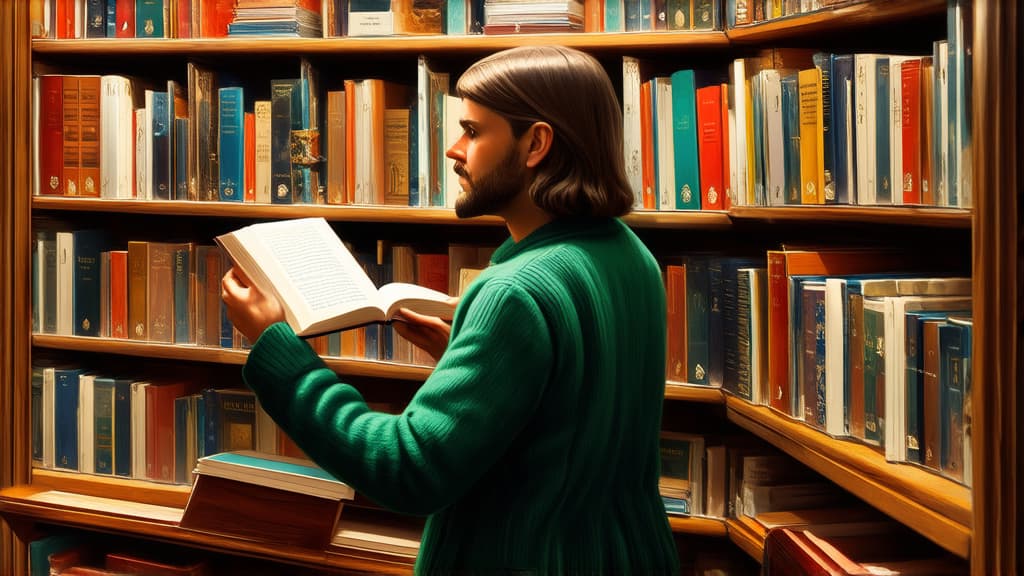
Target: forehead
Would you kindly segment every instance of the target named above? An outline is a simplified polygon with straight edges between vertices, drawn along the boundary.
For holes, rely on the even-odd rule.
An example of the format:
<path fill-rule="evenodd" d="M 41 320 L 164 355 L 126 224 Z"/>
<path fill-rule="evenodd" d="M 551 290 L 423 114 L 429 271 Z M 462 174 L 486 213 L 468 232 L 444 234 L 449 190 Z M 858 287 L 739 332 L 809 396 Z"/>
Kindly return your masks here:
<path fill-rule="evenodd" d="M 472 100 L 467 99 L 463 99 L 460 106 L 459 106 L 463 123 L 469 123 L 475 126 L 477 129 L 486 128 L 511 131 L 511 127 L 508 121 L 502 116 L 493 110 Z"/>

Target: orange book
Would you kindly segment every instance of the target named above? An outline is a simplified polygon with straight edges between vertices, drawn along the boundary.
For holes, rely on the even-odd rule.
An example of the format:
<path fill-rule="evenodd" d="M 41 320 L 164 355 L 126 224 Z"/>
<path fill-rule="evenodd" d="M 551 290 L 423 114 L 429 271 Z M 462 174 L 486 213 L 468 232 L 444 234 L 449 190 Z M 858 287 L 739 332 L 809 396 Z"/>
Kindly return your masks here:
<path fill-rule="evenodd" d="M 129 241 L 127 251 L 128 280 L 127 307 L 129 338 L 137 340 L 148 340 L 149 336 L 147 310 L 148 296 L 149 246 L 148 241 Z"/>
<path fill-rule="evenodd" d="M 62 81 L 63 137 L 62 160 L 62 173 L 63 193 L 67 196 L 79 196 L 80 131 L 80 115 L 79 90 L 80 76 L 64 75 Z"/>
<path fill-rule="evenodd" d="M 146 454 L 145 471 L 148 479 L 164 482 L 173 482 L 175 477 L 174 467 L 175 463 L 174 445 L 175 441 L 174 424 L 174 401 L 177 397 L 185 395 L 185 384 L 181 382 L 152 382 L 145 390 L 146 430 Z"/>
<path fill-rule="evenodd" d="M 86 75 L 79 78 L 79 158 L 78 162 L 79 170 L 79 183 L 78 196 L 99 197 L 101 189 L 100 182 L 100 112 L 101 78 L 97 75 Z"/>
<path fill-rule="evenodd" d="M 354 121 L 345 122 L 345 161 L 347 168 L 343 177 L 345 183 L 344 204 L 353 204 L 355 200 L 355 149 L 356 135 L 355 131 L 356 89 L 356 80 L 345 79 L 344 84 L 345 110 L 345 117 Z"/>
<path fill-rule="evenodd" d="M 722 162 L 723 181 L 722 210 L 729 210 L 732 204 L 731 199 L 731 192 L 729 188 L 731 164 L 730 163 L 730 141 L 731 135 L 729 129 L 729 96 L 730 92 L 728 83 L 724 83 L 720 85 L 720 94 L 721 116 L 720 120 L 721 132 Z"/>
<path fill-rule="evenodd" d="M 327 176 L 326 180 L 327 192 L 327 204 L 345 204 L 346 198 L 345 190 L 346 186 L 346 92 L 341 90 L 333 90 L 327 92 Z"/>
<path fill-rule="evenodd" d="M 922 148 L 920 124 L 930 121 L 932 119 L 921 116 L 921 59 L 912 59 L 902 62 L 900 67 L 901 96 L 902 100 L 900 112 L 901 116 L 902 160 L 902 204 L 920 204 L 922 200 L 922 187 L 921 154 Z"/>
<path fill-rule="evenodd" d="M 222 253 L 218 248 L 206 250 L 205 313 L 204 321 L 205 341 L 200 343 L 209 346 L 220 347 L 221 321 L 221 311 L 222 301 L 220 296 L 221 292 L 222 266 Z"/>
<path fill-rule="evenodd" d="M 409 104 L 409 97 L 408 86 L 378 79 L 368 79 L 363 82 L 369 82 L 371 97 L 370 107 L 371 119 L 372 163 L 374 170 L 372 175 L 373 203 L 377 205 L 386 205 L 387 162 L 386 151 L 386 134 L 387 126 L 385 110 L 390 109 L 407 109 Z M 406 182 L 406 195 L 409 188 Z"/>
<path fill-rule="evenodd" d="M 698 88 L 695 93 L 698 134 L 699 179 L 701 190 L 701 210 L 722 210 L 724 205 L 724 187 L 722 129 L 722 89 L 719 83 Z"/>
<path fill-rule="evenodd" d="M 244 202 L 255 202 L 255 112 L 245 112 L 244 115 L 244 186 Z"/>
<path fill-rule="evenodd" d="M 135 38 L 135 8 L 136 0 L 116 0 L 115 13 L 116 30 L 115 33 L 117 38 Z"/>
<path fill-rule="evenodd" d="M 810 249 L 768 250 L 767 256 L 768 298 L 768 335 L 769 405 L 782 413 L 797 417 L 803 416 L 796 412 L 796 398 L 793 393 L 791 377 L 794 373 L 790 364 L 790 326 L 789 277 L 795 275 L 834 275 L 887 272 L 905 269 L 909 266 L 905 256 L 895 252 L 861 249 Z"/>
<path fill-rule="evenodd" d="M 686 268 L 684 263 L 680 265 L 667 265 L 665 270 L 667 311 L 666 319 L 667 327 L 667 358 L 666 375 L 668 380 L 683 383 L 687 382 L 687 339 Z"/>
<path fill-rule="evenodd" d="M 801 69 L 798 74 L 799 112 L 801 200 L 801 204 L 824 204 L 824 174 L 823 117 L 821 86 L 821 74 L 818 68 Z"/>
<path fill-rule="evenodd" d="M 923 355 L 923 407 L 924 411 L 923 426 L 923 446 L 921 452 L 924 466 L 937 471 L 941 469 L 940 460 L 941 449 L 940 406 L 941 388 L 939 376 L 940 372 L 939 327 L 946 320 L 925 320 L 923 324 L 922 344 L 921 351 Z"/>
<path fill-rule="evenodd" d="M 63 94 L 63 75 L 40 75 L 39 80 L 40 101 L 39 122 L 39 167 L 40 195 L 63 195 L 63 148 L 64 144 Z"/>
<path fill-rule="evenodd" d="M 110 255 L 109 281 L 110 313 L 110 337 L 124 339 L 129 337 L 127 296 L 128 288 L 128 250 L 111 250 Z"/>
<path fill-rule="evenodd" d="M 206 0 L 199 3 L 200 17 L 200 27 L 201 37 L 206 38 L 220 38 L 227 37 L 228 33 L 228 27 L 234 16 L 234 10 L 235 0 Z"/>
<path fill-rule="evenodd" d="M 641 127 L 641 175 L 643 208 L 652 210 L 657 209 L 655 194 L 653 124 L 654 120 L 652 111 L 652 80 L 640 83 L 640 104 L 639 108 Z"/>
<path fill-rule="evenodd" d="M 921 57 L 920 96 L 921 105 L 919 119 L 921 149 L 920 153 L 921 169 L 920 175 L 921 187 L 921 203 L 925 205 L 932 205 L 936 204 L 934 186 L 937 181 L 933 174 L 932 156 L 933 152 L 933 124 L 932 120 L 934 101 L 934 67 L 931 57 Z"/>

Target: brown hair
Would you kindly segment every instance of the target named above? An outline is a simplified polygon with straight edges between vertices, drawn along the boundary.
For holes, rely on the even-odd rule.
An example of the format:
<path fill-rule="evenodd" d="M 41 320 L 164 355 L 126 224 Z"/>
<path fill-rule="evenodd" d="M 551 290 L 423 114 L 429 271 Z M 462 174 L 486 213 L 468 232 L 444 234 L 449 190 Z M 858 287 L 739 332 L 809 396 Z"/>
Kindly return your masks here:
<path fill-rule="evenodd" d="M 632 209 L 634 197 L 624 171 L 622 113 L 609 77 L 599 62 L 590 55 L 574 49 L 558 46 L 523 46 L 495 53 L 473 64 L 460 78 L 456 88 L 458 96 L 495 111 L 510 123 L 514 135 L 518 138 L 535 122 L 544 121 L 552 126 L 554 137 L 550 151 L 538 167 L 536 177 L 530 186 L 530 195 L 537 205 L 555 216 L 622 216 Z"/>

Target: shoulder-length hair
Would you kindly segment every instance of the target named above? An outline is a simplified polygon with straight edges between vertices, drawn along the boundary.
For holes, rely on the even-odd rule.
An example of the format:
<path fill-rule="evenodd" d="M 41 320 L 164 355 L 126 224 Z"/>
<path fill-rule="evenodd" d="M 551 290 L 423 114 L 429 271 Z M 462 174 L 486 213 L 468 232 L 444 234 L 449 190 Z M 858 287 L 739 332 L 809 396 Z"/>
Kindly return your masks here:
<path fill-rule="evenodd" d="M 543 121 L 551 125 L 554 135 L 550 150 L 539 166 L 529 194 L 537 205 L 555 216 L 596 216 L 613 217 L 625 215 L 633 208 L 634 196 L 624 170 L 622 113 L 610 79 L 601 64 L 593 57 L 581 51 L 559 46 L 523 46 L 495 53 L 473 64 L 460 78 L 456 88 L 458 96 L 495 111 L 510 123 L 514 136 L 518 138 L 535 122 Z"/>

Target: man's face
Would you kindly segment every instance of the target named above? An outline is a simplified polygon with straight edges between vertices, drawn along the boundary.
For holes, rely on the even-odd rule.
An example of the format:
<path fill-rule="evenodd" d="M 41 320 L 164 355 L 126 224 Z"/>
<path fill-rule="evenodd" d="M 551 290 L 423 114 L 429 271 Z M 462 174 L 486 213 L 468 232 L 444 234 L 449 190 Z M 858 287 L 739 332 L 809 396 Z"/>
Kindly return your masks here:
<path fill-rule="evenodd" d="M 455 212 L 461 219 L 484 215 L 499 215 L 515 197 L 525 190 L 526 176 L 517 140 L 513 136 L 509 123 L 498 114 L 469 100 L 463 100 L 464 112 L 460 122 L 463 127 L 463 134 L 447 152 L 448 156 L 456 161 L 454 171 L 458 176 L 462 190 L 455 202 Z"/>

